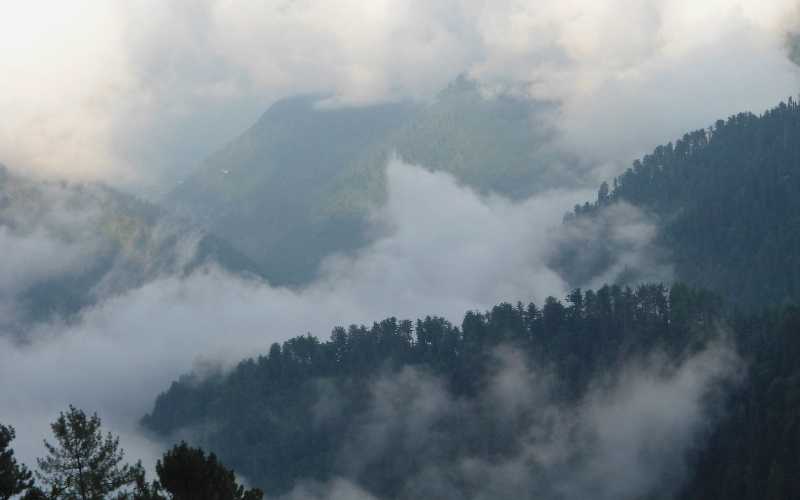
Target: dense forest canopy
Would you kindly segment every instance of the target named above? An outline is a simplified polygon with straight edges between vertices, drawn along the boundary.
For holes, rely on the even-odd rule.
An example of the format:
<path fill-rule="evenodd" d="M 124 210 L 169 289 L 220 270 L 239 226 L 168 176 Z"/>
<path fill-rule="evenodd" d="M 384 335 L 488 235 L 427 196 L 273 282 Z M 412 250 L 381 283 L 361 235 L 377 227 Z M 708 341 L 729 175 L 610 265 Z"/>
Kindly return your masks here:
<path fill-rule="evenodd" d="M 676 142 L 657 147 L 652 153 L 637 161 L 610 186 L 603 184 L 594 203 L 576 207 L 567 224 L 574 224 L 601 219 L 603 214 L 622 202 L 633 205 L 655 217 L 659 226 L 659 244 L 667 251 L 665 256 L 674 266 L 677 279 L 715 291 L 741 307 L 762 306 L 800 300 L 800 106 L 792 98 L 759 116 L 749 113 L 742 113 L 717 122 L 709 128 L 688 133 Z M 568 276 L 582 252 L 570 252 L 568 244 L 557 258 L 559 268 Z M 606 245 L 602 237 L 581 244 L 601 249 Z M 608 263 L 608 259 L 597 259 L 598 269 Z"/>

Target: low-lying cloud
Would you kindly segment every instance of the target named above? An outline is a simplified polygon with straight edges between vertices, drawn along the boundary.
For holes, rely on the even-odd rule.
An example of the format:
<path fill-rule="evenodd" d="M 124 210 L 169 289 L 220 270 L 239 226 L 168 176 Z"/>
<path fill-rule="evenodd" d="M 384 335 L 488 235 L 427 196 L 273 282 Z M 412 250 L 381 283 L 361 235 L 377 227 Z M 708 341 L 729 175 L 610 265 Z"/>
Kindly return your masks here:
<path fill-rule="evenodd" d="M 657 218 L 626 202 L 616 202 L 605 206 L 590 215 L 573 217 L 554 234 L 555 247 L 550 264 L 571 287 L 597 288 L 609 283 L 632 284 L 644 282 L 671 282 L 675 276 L 670 253 L 662 246 L 663 242 L 658 236 L 659 222 Z"/>
<path fill-rule="evenodd" d="M 260 280 L 237 278 L 211 266 L 187 276 L 165 275 L 127 293 L 111 297 L 83 312 L 75 324 L 51 324 L 35 328 L 28 343 L 20 346 L 7 336 L 0 338 L 0 380 L 14 382 L 0 384 L 0 400 L 4 401 L 2 420 L 17 427 L 19 453 L 29 464 L 40 451 L 40 440 L 57 412 L 70 404 L 99 412 L 113 429 L 128 436 L 127 443 L 146 454 L 148 443 L 134 444 L 138 418 L 149 411 L 156 395 L 178 376 L 210 362 L 228 364 L 268 350 L 271 343 L 309 332 L 324 338 L 333 326 L 369 322 L 391 316 L 414 318 L 432 314 L 459 321 L 466 310 L 483 310 L 502 300 L 542 302 L 547 295 L 563 296 L 568 284 L 548 264 L 563 213 L 589 193 L 550 191 L 518 204 L 496 196 L 483 197 L 457 184 L 452 177 L 395 161 L 388 166 L 388 203 L 375 211 L 374 221 L 384 235 L 352 257 L 332 257 L 324 266 L 319 280 L 300 290 L 272 287 Z"/>
<path fill-rule="evenodd" d="M 403 477 L 397 498 L 463 498 L 467 499 L 524 498 L 571 500 L 590 498 L 616 500 L 643 498 L 656 493 L 665 498 L 679 489 L 687 474 L 687 451 L 696 447 L 715 411 L 711 396 L 723 381 L 734 381 L 740 360 L 722 340 L 678 363 L 656 354 L 630 361 L 596 383 L 577 402 L 556 398 L 558 381 L 545 367 L 530 365 L 523 354 L 505 346 L 494 352 L 494 371 L 485 389 L 475 399 L 459 399 L 449 394 L 443 381 L 421 369 L 407 367 L 399 373 L 388 374 L 372 383 L 368 407 L 364 414 L 349 415 L 348 441 L 338 452 L 339 475 L 329 483 L 302 482 L 283 500 L 306 500 L 339 498 L 376 499 L 362 481 L 370 482 L 370 469 L 393 478 Z M 491 432 L 494 453 L 465 451 L 465 444 L 483 442 Z M 327 418 L 339 419 L 335 412 Z"/>

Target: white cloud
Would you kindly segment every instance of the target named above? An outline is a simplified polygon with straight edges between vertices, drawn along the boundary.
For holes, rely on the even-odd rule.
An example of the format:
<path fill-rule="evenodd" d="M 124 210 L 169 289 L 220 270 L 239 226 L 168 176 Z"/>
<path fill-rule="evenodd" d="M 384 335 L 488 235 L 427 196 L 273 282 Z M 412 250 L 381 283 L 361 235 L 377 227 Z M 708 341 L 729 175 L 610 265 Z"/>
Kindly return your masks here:
<path fill-rule="evenodd" d="M 798 91 L 797 69 L 787 62 L 783 45 L 786 31 L 796 28 L 798 16 L 795 1 L 718 0 L 698 5 L 679 0 L 631 1 L 546 0 L 448 1 L 394 0 L 328 2 L 267 0 L 246 2 L 225 1 L 108 3 L 85 0 L 67 3 L 38 0 L 23 4 L 9 1 L 0 23 L 0 109 L 4 110 L 0 134 L 0 156 L 6 163 L 52 175 L 89 177 L 153 185 L 186 169 L 249 125 L 275 99 L 300 92 L 329 92 L 338 103 L 365 103 L 385 99 L 429 97 L 460 73 L 467 72 L 491 87 L 511 87 L 564 103 L 559 125 L 565 130 L 565 145 L 599 161 L 624 160 L 678 134 L 741 110 L 759 111 Z"/>

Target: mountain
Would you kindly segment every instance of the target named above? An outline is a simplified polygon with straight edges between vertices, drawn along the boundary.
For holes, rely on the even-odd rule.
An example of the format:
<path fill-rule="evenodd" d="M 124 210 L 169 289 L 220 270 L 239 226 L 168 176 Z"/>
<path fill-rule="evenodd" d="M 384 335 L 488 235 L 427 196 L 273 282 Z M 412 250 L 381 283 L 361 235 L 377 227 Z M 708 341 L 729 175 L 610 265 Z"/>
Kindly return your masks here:
<path fill-rule="evenodd" d="M 654 150 L 613 181 L 600 187 L 596 201 L 577 206 L 564 220 L 565 235 L 551 265 L 575 284 L 625 262 L 612 236 L 623 214 L 635 213 L 637 222 L 623 231 L 646 231 L 638 221 L 652 221 L 656 232 L 648 263 L 669 261 L 678 280 L 676 285 L 603 286 L 595 290 L 574 290 L 563 300 L 548 298 L 543 305 L 501 304 L 486 313 L 467 312 L 460 327 L 434 316 L 412 322 L 390 318 L 373 325 L 334 329 L 328 342 L 309 335 L 273 345 L 268 354 L 242 361 L 233 371 L 205 376 L 186 374 L 161 395 L 141 424 L 163 438 L 185 437 L 212 450 L 271 495 L 344 480 L 379 498 L 440 498 L 491 497 L 584 498 L 775 499 L 800 497 L 796 473 L 800 429 L 799 366 L 800 284 L 800 106 L 792 99 L 760 115 L 741 113 Z M 394 131 L 394 145 L 423 121 L 418 110 L 414 120 Z M 627 379 L 645 383 L 640 407 L 633 387 L 620 385 Z M 679 396 L 688 387 L 704 387 L 691 405 Z M 600 418 L 611 428 L 583 428 L 585 418 Z M 681 381 L 682 390 L 661 387 L 668 380 Z M 627 427 L 620 435 L 612 424 L 621 418 Z M 489 185 L 492 177 L 487 178 L 469 181 Z M 701 415 L 692 425 L 681 419 Z M 434 152 L 423 158 L 435 164 Z"/>
<path fill-rule="evenodd" d="M 338 174 L 363 151 L 408 118 L 412 108 L 404 104 L 390 104 L 376 107 L 333 110 L 317 110 L 314 104 L 320 99 L 313 97 L 297 97 L 278 102 L 269 109 L 254 126 L 221 151 L 209 158 L 198 172 L 182 183 L 167 200 L 167 204 L 192 217 L 210 231 L 228 241 L 266 269 L 271 281 L 282 284 L 306 281 L 311 278 L 321 257 L 335 250 L 347 250 L 360 245 L 364 222 L 349 212 L 331 210 L 330 197 Z"/>
<path fill-rule="evenodd" d="M 186 274 L 206 264 L 214 263 L 234 274 L 259 275 L 261 270 L 256 265 L 220 239 L 170 216 L 155 206 L 100 184 L 78 184 L 38 180 L 19 175 L 0 165 L 0 233 L 4 254 L 0 268 L 3 283 L 0 287 L 1 332 L 22 332 L 33 323 L 59 318 L 68 320 L 85 307 L 161 276 Z"/>
<path fill-rule="evenodd" d="M 687 134 L 674 143 L 658 147 L 613 181 L 613 187 L 603 186 L 596 202 L 577 207 L 566 223 L 579 228 L 598 223 L 620 206 L 632 205 L 650 216 L 658 225 L 657 243 L 673 266 L 677 280 L 718 292 L 739 307 L 756 307 L 800 300 L 800 106 L 791 99 L 759 116 L 747 112 L 716 122 L 712 127 Z M 585 273 L 586 261 L 580 258 L 591 248 L 599 255 L 608 254 L 608 240 L 602 233 L 565 241 L 554 264 L 575 283 L 582 281 L 579 272 Z M 613 259 L 594 259 L 590 273 L 602 274 L 604 267 L 613 264 Z"/>
<path fill-rule="evenodd" d="M 327 108 L 320 96 L 300 96 L 276 102 L 248 131 L 206 161 L 198 170 L 167 196 L 163 203 L 189 216 L 213 234 L 217 234 L 260 265 L 274 284 L 300 284 L 312 279 L 322 258 L 332 253 L 353 250 L 368 241 L 367 216 L 370 208 L 385 198 L 385 165 L 392 155 L 432 169 L 450 172 L 467 185 L 520 198 L 545 188 L 570 182 L 566 168 L 555 168 L 553 160 L 560 157 L 546 146 L 552 132 L 539 117 L 553 109 L 551 105 L 505 96 L 486 97 L 474 82 L 460 77 L 431 103 L 419 104 L 405 102 L 346 108 Z"/>

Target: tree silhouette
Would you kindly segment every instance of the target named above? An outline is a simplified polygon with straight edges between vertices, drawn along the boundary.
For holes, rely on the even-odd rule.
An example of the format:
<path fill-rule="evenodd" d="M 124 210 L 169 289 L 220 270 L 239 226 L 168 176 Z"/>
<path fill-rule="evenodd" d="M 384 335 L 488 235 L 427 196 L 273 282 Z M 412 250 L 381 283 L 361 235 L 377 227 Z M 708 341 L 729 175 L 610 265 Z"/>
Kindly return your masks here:
<path fill-rule="evenodd" d="M 260 500 L 264 494 L 258 489 L 245 490 L 243 486 L 238 484 L 233 471 L 221 464 L 213 453 L 206 455 L 202 449 L 190 447 L 183 442 L 169 450 L 157 464 L 156 469 L 161 487 L 171 494 L 172 500 Z"/>
<path fill-rule="evenodd" d="M 10 446 L 11 441 L 15 438 L 15 431 L 13 427 L 0 424 L 0 500 L 6 500 L 27 490 L 33 487 L 32 473 L 23 465 L 17 462 L 13 450 Z"/>

